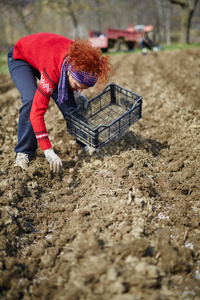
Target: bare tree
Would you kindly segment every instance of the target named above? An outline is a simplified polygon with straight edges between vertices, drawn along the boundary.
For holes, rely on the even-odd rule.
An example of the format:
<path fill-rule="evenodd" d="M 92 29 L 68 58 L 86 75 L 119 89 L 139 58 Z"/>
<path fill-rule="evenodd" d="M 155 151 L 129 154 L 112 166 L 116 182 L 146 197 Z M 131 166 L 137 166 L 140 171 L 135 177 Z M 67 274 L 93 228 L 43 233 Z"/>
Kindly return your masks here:
<path fill-rule="evenodd" d="M 90 20 L 89 21 L 87 25 L 88 25 L 89 29 L 94 30 L 101 32 L 106 31 L 104 30 L 108 27 L 112 27 L 113 25 L 113 19 L 115 19 L 111 17 L 115 8 L 115 4 L 116 0 L 89 0 L 87 1 L 88 5 L 87 10 L 85 9 L 84 11 L 87 16 L 86 19 Z"/>
<path fill-rule="evenodd" d="M 126 29 L 129 24 L 142 24 L 146 25 L 150 24 L 154 25 L 155 30 L 154 35 L 155 40 L 170 43 L 171 31 L 179 30 L 180 24 L 180 18 L 182 18 L 182 23 L 187 30 L 182 31 L 182 36 L 189 42 L 189 37 L 191 22 L 196 16 L 196 24 L 193 23 L 197 32 L 199 24 L 199 10 L 196 8 L 198 0 L 155 0 L 151 1 L 145 0 L 77 0 L 58 0 L 54 1 L 50 0 L 0 0 L 0 41 L 2 44 L 10 44 L 23 35 L 43 31 L 49 31 L 65 35 L 73 39 L 76 37 L 86 38 L 88 34 L 88 30 L 96 30 L 102 32 L 106 32 L 107 28 L 113 28 Z M 173 19 L 172 10 L 176 10 L 177 16 Z M 192 18 L 195 11 L 194 18 Z"/>
<path fill-rule="evenodd" d="M 154 0 L 158 10 L 158 18 L 160 38 L 162 41 L 166 41 L 167 44 L 171 44 L 171 24 L 170 20 L 171 16 L 171 6 L 168 0 Z"/>
<path fill-rule="evenodd" d="M 70 16 L 74 27 L 75 33 L 75 37 L 79 37 L 80 36 L 79 20 L 79 16 L 81 12 L 81 10 L 85 9 L 88 10 L 88 9 L 92 10 L 92 7 L 88 4 L 86 0 L 61 0 L 55 1 L 47 0 L 43 0 L 43 5 L 45 5 L 49 7 L 58 13 L 63 16 L 66 15 L 66 16 Z"/>
<path fill-rule="evenodd" d="M 192 18 L 194 14 L 198 1 L 199 0 L 168 0 L 173 4 L 180 5 L 182 9 L 182 13 L 181 32 L 181 42 L 184 43 L 189 43 L 190 41 L 190 31 Z"/>
<path fill-rule="evenodd" d="M 33 1 L 27 0 L 9 0 L 5 1 L 1 1 L 10 9 L 8 10 L 14 9 L 19 19 L 22 23 L 28 34 L 31 34 L 33 30 L 33 28 L 37 21 L 40 16 L 41 12 L 41 8 L 40 1 L 32 0 Z"/>

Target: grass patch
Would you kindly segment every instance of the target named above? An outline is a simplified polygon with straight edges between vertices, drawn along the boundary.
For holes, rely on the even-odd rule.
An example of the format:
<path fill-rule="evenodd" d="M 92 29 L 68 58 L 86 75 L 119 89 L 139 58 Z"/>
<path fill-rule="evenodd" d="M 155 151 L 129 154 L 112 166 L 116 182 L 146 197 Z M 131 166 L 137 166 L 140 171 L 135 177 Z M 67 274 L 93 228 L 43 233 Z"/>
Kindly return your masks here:
<path fill-rule="evenodd" d="M 163 44 L 162 43 L 163 49 L 164 50 L 182 50 L 192 48 L 200 48 L 200 43 L 183 44 L 177 43 L 172 43 L 171 45 Z"/>

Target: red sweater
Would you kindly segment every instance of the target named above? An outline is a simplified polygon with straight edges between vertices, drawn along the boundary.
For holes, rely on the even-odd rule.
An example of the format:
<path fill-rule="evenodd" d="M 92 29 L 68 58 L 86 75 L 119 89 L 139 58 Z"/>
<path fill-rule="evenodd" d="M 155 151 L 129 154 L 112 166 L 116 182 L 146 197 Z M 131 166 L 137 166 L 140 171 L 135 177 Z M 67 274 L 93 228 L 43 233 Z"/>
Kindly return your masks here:
<path fill-rule="evenodd" d="M 13 55 L 14 59 L 18 59 L 23 60 L 29 63 L 29 64 L 40 72 L 41 76 L 40 82 L 37 89 L 34 97 L 30 115 L 30 120 L 38 142 L 42 151 L 51 147 L 51 144 L 47 134 L 47 132 L 44 120 L 44 116 L 49 104 L 50 97 L 53 92 L 58 86 L 63 59 L 65 58 L 70 45 L 73 41 L 61 36 L 56 34 L 46 33 L 39 33 L 37 34 L 33 34 L 22 38 L 16 43 L 14 48 Z"/>

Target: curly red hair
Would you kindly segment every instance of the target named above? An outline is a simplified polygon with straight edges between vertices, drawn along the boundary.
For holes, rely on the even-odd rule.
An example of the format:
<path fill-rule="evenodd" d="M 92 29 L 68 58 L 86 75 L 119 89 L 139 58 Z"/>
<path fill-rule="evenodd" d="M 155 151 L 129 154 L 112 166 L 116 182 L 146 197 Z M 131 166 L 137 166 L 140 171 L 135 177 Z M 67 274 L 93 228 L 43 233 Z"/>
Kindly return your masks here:
<path fill-rule="evenodd" d="M 113 72 L 113 68 L 111 63 L 110 62 L 110 56 L 108 55 L 103 56 L 102 53 L 101 49 L 97 47 L 93 47 L 90 41 L 86 40 L 87 41 L 76 39 L 70 46 L 67 56 L 69 56 L 68 63 L 72 65 L 73 66 L 73 70 L 79 71 L 83 71 L 87 72 L 92 75 L 95 76 L 99 77 L 98 82 L 98 86 L 105 85 L 107 82 L 109 77 Z"/>

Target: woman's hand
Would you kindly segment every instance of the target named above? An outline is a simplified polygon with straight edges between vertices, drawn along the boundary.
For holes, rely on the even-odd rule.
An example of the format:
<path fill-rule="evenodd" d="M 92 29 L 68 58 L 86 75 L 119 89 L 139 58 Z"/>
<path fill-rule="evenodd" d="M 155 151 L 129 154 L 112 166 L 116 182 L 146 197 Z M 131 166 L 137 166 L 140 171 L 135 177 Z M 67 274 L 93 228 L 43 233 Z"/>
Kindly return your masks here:
<path fill-rule="evenodd" d="M 44 150 L 44 154 L 46 158 L 50 165 L 50 171 L 51 169 L 54 173 L 58 173 L 62 171 L 62 164 L 61 160 L 57 155 L 52 148 L 51 148 Z"/>
<path fill-rule="evenodd" d="M 82 113 L 86 112 L 88 105 L 88 99 L 81 93 L 77 92 L 73 94 L 75 95 L 74 96 L 77 104 L 77 108 L 80 113 Z"/>

